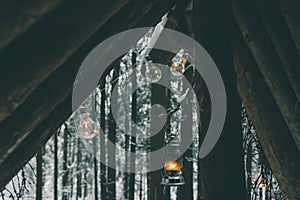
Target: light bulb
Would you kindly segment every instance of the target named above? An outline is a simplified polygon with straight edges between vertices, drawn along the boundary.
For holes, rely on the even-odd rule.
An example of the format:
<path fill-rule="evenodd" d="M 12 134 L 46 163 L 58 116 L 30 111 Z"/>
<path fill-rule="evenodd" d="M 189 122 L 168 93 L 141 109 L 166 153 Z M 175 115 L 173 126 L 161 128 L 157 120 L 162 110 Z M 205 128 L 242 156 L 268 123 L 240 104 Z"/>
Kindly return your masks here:
<path fill-rule="evenodd" d="M 183 72 L 184 74 L 186 68 L 185 67 L 187 60 L 187 59 L 189 56 L 189 54 L 183 49 L 181 49 L 172 60 L 172 63 L 170 67 L 170 70 L 173 75 L 178 77 L 183 75 Z"/>
<path fill-rule="evenodd" d="M 182 57 L 183 58 L 181 58 L 177 61 L 173 62 L 170 68 L 171 73 L 175 76 L 182 76 L 185 71 L 185 69 L 186 59 Z"/>
<path fill-rule="evenodd" d="M 157 82 L 161 79 L 162 75 L 162 73 L 159 67 L 158 67 L 150 61 L 149 60 L 146 64 L 146 73 L 145 71 L 146 80 L 151 83 L 153 83 Z"/>
<path fill-rule="evenodd" d="M 91 119 L 88 113 L 83 113 L 78 117 L 80 117 L 79 122 L 78 129 L 80 136 L 86 139 L 90 139 L 95 137 L 98 133 L 99 132 L 99 128 L 98 124 Z"/>

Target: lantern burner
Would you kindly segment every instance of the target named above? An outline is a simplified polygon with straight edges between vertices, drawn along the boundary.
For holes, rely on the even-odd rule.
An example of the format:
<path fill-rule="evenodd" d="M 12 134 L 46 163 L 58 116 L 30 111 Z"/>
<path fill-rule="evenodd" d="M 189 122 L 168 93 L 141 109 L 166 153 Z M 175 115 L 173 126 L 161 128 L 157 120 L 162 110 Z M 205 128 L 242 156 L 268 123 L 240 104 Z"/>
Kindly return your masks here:
<path fill-rule="evenodd" d="M 180 170 L 164 170 L 163 173 L 163 175 L 161 183 L 162 185 L 171 186 L 180 186 L 185 184 L 184 179 L 184 177 L 182 175 L 182 171 Z"/>

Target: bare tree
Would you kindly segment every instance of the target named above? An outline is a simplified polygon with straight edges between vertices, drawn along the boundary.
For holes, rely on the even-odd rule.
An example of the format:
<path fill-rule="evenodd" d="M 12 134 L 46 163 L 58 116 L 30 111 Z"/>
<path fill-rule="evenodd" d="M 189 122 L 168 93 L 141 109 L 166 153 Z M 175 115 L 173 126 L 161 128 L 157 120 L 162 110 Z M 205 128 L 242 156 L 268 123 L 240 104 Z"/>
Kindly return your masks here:
<path fill-rule="evenodd" d="M 37 175 L 36 190 L 36 200 L 41 200 L 42 198 L 42 194 L 43 178 L 43 161 L 42 154 L 43 156 L 43 151 L 41 148 L 37 154 L 36 159 L 37 174 L 35 175 Z"/>
<path fill-rule="evenodd" d="M 69 177 L 68 169 L 67 165 L 68 161 L 68 130 L 66 125 L 65 123 L 64 131 L 63 140 L 64 138 L 63 147 L 63 170 L 62 185 L 63 191 L 62 198 L 63 200 L 67 200 L 69 196 L 68 197 L 68 193 L 69 191 L 67 189 Z"/>

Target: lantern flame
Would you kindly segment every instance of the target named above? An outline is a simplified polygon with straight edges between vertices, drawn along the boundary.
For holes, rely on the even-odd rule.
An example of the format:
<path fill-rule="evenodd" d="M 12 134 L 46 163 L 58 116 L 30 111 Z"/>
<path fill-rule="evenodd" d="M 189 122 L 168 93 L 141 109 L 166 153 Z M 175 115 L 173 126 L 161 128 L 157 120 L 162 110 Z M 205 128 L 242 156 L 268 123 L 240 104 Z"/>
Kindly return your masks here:
<path fill-rule="evenodd" d="M 167 161 L 164 167 L 166 171 L 167 170 L 172 171 L 176 171 L 181 170 L 182 167 L 180 162 L 178 161 Z"/>

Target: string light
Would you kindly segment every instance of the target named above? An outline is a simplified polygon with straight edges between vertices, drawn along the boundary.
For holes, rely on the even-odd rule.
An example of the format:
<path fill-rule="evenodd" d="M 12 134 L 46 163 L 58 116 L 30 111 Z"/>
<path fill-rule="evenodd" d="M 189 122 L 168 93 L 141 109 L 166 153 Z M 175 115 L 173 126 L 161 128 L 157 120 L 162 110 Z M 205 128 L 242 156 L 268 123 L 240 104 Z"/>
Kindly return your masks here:
<path fill-rule="evenodd" d="M 175 76 L 182 76 L 185 71 L 185 69 L 186 59 L 182 57 L 177 61 L 172 63 L 171 67 L 170 68 L 171 73 Z"/>
<path fill-rule="evenodd" d="M 98 133 L 99 132 L 99 128 L 98 124 L 91 119 L 89 113 L 83 113 L 79 115 L 79 120 L 78 131 L 81 137 L 86 139 L 90 139 L 95 137 Z"/>
<path fill-rule="evenodd" d="M 153 61 L 147 61 L 146 64 L 146 73 L 145 71 L 146 80 L 151 83 L 155 83 L 158 82 L 161 78 L 162 77 L 162 73 L 159 67 L 153 63 L 151 62 Z"/>
<path fill-rule="evenodd" d="M 186 65 L 187 59 L 189 55 L 182 49 L 181 49 L 172 60 L 172 63 L 170 67 L 171 74 L 178 77 L 183 75 L 186 69 Z"/>

